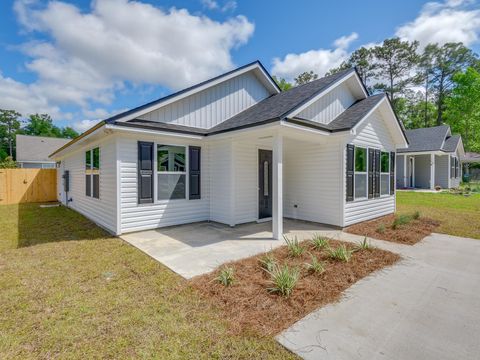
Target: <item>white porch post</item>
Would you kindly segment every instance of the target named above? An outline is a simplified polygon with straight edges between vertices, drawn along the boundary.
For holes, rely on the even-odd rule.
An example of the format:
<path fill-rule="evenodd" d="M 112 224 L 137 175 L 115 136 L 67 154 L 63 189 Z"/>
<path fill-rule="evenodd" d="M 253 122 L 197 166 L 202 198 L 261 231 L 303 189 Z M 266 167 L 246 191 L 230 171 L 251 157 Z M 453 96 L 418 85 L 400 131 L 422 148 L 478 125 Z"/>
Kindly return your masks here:
<path fill-rule="evenodd" d="M 273 138 L 273 178 L 273 200 L 272 223 L 272 231 L 274 239 L 281 239 L 283 235 L 283 135 L 277 133 Z"/>
<path fill-rule="evenodd" d="M 432 191 L 435 187 L 435 156 L 436 155 L 432 154 L 430 156 L 430 188 Z"/>
<path fill-rule="evenodd" d="M 403 157 L 403 185 L 406 189 L 408 186 L 408 172 L 407 161 L 407 157 L 405 154 Z"/>

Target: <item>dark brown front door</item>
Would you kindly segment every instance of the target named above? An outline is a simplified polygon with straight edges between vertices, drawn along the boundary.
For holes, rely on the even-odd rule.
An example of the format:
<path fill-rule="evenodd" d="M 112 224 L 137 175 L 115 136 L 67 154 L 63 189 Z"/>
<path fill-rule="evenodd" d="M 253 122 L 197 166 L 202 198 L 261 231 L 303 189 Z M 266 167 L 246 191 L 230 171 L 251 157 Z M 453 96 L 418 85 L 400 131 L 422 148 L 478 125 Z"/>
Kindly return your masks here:
<path fill-rule="evenodd" d="M 271 217 L 272 215 L 272 150 L 259 150 L 259 215 L 259 219 Z"/>

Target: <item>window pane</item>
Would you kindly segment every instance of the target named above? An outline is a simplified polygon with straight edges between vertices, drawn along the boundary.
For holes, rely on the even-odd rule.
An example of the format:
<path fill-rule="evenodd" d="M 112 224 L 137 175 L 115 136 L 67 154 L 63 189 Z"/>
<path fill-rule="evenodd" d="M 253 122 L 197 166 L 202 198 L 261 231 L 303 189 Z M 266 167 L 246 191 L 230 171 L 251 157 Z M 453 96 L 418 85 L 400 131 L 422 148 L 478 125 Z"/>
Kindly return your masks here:
<path fill-rule="evenodd" d="M 91 175 L 87 175 L 85 176 L 86 186 L 86 196 L 91 196 Z"/>
<path fill-rule="evenodd" d="M 92 152 L 93 152 L 93 169 L 100 169 L 100 149 L 98 148 L 94 148 Z"/>
<path fill-rule="evenodd" d="M 389 171 L 389 153 L 387 152 L 381 152 L 381 172 L 384 172 L 388 173 Z"/>
<path fill-rule="evenodd" d="M 99 180 L 100 176 L 98 175 L 92 175 L 93 177 L 93 191 L 92 195 L 93 197 L 98 199 L 99 197 Z"/>
<path fill-rule="evenodd" d="M 85 153 L 85 168 L 89 170 L 90 168 L 91 170 L 91 152 L 90 150 Z"/>
<path fill-rule="evenodd" d="M 365 172 L 367 171 L 367 167 L 366 156 L 367 152 L 365 148 L 361 148 L 357 147 L 355 149 L 355 171 L 358 172 Z"/>
<path fill-rule="evenodd" d="M 181 174 L 158 174 L 158 200 L 183 199 L 185 199 L 186 180 L 186 176 Z"/>
<path fill-rule="evenodd" d="M 389 174 L 381 174 L 381 195 L 388 195 L 389 193 Z"/>
<path fill-rule="evenodd" d="M 367 196 L 367 186 L 366 188 L 367 182 L 367 174 L 355 174 L 355 198 L 366 198 Z"/>
<path fill-rule="evenodd" d="M 158 145 L 157 148 L 157 170 L 164 172 L 186 172 L 186 166 L 185 147 L 180 146 Z"/>

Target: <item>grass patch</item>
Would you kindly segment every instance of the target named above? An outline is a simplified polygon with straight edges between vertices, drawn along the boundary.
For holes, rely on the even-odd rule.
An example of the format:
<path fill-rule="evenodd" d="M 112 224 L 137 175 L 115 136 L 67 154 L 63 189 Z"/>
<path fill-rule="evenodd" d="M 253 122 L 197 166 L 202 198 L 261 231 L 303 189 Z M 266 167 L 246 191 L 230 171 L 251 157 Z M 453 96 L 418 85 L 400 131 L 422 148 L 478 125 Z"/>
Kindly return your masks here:
<path fill-rule="evenodd" d="M 474 193 L 467 197 L 446 192 L 438 193 L 423 193 L 403 191 L 397 193 L 397 212 L 400 214 L 411 214 L 418 210 L 421 214 L 421 218 L 430 218 L 440 223 L 435 232 L 443 233 L 458 236 L 480 239 L 480 209 L 480 194 Z"/>
<path fill-rule="evenodd" d="M 223 316 L 221 308 L 204 298 L 184 280 L 151 258 L 119 239 L 110 236 L 79 214 L 63 207 L 55 208 L 40 208 L 35 204 L 0 206 L 0 359 L 37 359 L 58 358 L 81 359 L 97 358 L 218 359 L 292 359 L 297 358 L 277 344 L 273 338 L 244 333 L 233 334 L 231 322 Z M 226 291 L 236 287 L 236 282 L 228 288 L 218 285 Z"/>
<path fill-rule="evenodd" d="M 197 277 L 191 280 L 191 286 L 222 308 L 225 317 L 233 326 L 233 334 L 254 332 L 264 336 L 274 335 L 285 329 L 309 313 L 329 303 L 337 301 L 341 296 L 342 292 L 360 279 L 377 270 L 393 264 L 399 259 L 399 255 L 379 249 L 353 252 L 355 245 L 329 239 L 330 246 L 336 249 L 346 249 L 342 252 L 352 255 L 348 262 L 334 260 L 329 257 L 326 249 L 312 249 L 297 256 L 292 256 L 289 247 L 285 245 L 272 250 L 269 254 L 276 259 L 277 264 L 273 272 L 268 272 L 258 264 L 266 255 L 259 255 L 227 264 L 236 268 L 234 285 L 227 288 L 211 280 L 216 276 L 216 272 Z"/>

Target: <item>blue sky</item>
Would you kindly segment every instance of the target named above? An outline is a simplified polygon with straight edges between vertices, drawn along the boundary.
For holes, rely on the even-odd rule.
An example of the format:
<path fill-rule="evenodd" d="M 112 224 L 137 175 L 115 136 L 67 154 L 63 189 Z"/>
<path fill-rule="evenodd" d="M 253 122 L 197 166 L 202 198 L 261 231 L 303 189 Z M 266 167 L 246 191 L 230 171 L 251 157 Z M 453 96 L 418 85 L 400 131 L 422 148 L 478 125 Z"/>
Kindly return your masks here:
<path fill-rule="evenodd" d="M 254 60 L 259 59 L 273 74 L 290 79 L 303 71 L 313 70 L 321 75 L 344 60 L 352 50 L 363 45 L 372 45 L 392 36 L 419 41 L 422 46 L 430 42 L 462 41 L 479 52 L 480 8 L 475 0 L 397 1 L 382 5 L 375 0 L 330 2 L 318 1 L 297 1 L 185 0 L 179 1 L 129 0 L 64 0 L 55 2 L 38 0 L 0 1 L 0 108 L 13 108 L 25 115 L 36 112 L 49 112 L 59 126 L 69 125 L 83 131 L 100 119 L 146 102 Z"/>

